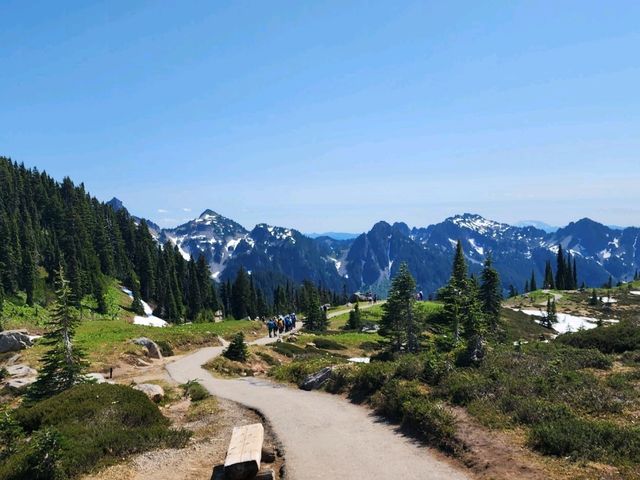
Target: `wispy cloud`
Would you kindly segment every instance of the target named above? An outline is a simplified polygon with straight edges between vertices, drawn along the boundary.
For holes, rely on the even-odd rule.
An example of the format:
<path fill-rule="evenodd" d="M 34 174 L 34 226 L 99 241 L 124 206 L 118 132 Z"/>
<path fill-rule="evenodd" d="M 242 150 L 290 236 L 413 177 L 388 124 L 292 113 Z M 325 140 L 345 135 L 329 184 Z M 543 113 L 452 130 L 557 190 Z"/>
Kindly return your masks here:
<path fill-rule="evenodd" d="M 164 209 L 158 209 L 157 212 L 160 213 L 168 213 L 168 210 Z"/>
<path fill-rule="evenodd" d="M 185 212 L 191 212 L 192 210 L 191 208 L 185 207 L 182 210 Z"/>

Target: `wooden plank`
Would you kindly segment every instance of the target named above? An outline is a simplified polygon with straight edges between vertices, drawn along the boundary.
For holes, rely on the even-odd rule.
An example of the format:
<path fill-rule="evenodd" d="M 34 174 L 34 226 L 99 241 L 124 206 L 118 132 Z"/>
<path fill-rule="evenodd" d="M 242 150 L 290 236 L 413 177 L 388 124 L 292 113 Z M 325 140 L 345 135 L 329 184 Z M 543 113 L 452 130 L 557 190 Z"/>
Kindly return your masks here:
<path fill-rule="evenodd" d="M 229 445 L 224 466 L 225 478 L 232 480 L 239 480 L 248 478 L 252 478 L 256 475 L 260 468 L 262 449 L 264 438 L 264 429 L 262 424 L 254 424 L 238 427 L 234 427 L 231 439 Z"/>

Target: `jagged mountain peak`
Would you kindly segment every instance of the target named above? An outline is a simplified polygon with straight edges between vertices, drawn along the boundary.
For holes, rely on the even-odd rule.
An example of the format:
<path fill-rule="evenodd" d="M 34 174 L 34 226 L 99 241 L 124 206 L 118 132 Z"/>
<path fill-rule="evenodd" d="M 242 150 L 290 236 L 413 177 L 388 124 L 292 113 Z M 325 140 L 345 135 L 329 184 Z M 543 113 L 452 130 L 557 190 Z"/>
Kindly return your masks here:
<path fill-rule="evenodd" d="M 116 197 L 114 196 L 112 199 L 105 203 L 110 206 L 111 206 L 113 210 L 117 212 L 123 209 L 124 205 L 122 201 Z"/>

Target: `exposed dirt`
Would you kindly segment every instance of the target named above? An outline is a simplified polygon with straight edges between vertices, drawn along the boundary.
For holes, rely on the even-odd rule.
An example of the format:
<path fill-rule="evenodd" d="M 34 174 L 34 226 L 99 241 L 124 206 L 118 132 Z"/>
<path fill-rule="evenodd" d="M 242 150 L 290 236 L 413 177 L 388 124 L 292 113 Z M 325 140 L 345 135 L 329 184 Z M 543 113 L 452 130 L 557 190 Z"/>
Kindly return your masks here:
<path fill-rule="evenodd" d="M 463 462 L 481 479 L 521 479 L 542 480 L 550 478 L 545 466 L 529 451 L 517 441 L 506 434 L 489 430 L 481 425 L 462 408 L 456 407 L 452 409 L 457 421 L 458 431 L 458 436 L 468 449 L 462 455 Z"/>
<path fill-rule="evenodd" d="M 233 427 L 255 423 L 262 423 L 262 419 L 257 413 L 234 402 L 218 398 L 215 412 L 196 419 L 188 418 L 190 400 L 182 400 L 162 409 L 164 414 L 171 419 L 175 427 L 184 427 L 194 432 L 194 437 L 184 449 L 165 449 L 152 451 L 134 456 L 120 464 L 109 467 L 96 473 L 82 477 L 83 480 L 210 480 L 215 466 L 224 462 Z M 265 447 L 278 450 L 277 442 L 268 424 L 265 424 Z M 263 467 L 273 468 L 277 473 L 282 466 L 284 459 L 278 456 L 274 464 L 263 463 Z"/>

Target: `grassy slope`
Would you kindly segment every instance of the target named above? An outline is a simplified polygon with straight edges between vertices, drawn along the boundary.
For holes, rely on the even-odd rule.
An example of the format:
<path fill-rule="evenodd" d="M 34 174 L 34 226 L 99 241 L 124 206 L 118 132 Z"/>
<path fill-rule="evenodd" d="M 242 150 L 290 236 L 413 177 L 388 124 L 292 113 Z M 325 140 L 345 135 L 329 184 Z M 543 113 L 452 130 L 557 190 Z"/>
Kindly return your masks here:
<path fill-rule="evenodd" d="M 201 345 L 215 343 L 218 336 L 229 338 L 238 331 L 243 331 L 248 337 L 262 336 L 265 330 L 263 325 L 258 322 L 227 320 L 219 323 L 198 323 L 173 326 L 162 328 L 135 325 L 131 323 L 134 315 L 129 308 L 131 301 L 127 295 L 122 292 L 116 283 L 112 282 L 107 293 L 112 302 L 112 312 L 107 315 L 101 315 L 94 312 L 95 304 L 88 296 L 83 302 L 82 320 L 76 332 L 76 343 L 86 351 L 93 370 L 113 366 L 124 353 L 138 354 L 140 350 L 129 341 L 142 336 L 148 337 L 155 341 L 166 341 L 177 351 L 184 351 Z M 6 303 L 4 310 L 4 320 L 3 324 L 5 329 L 25 328 L 31 333 L 43 334 L 46 330 L 46 323 L 49 317 L 48 309 L 41 306 L 29 307 L 25 305 L 23 296 L 19 296 Z M 29 364 L 35 364 L 45 348 L 37 344 L 35 347 L 23 351 L 23 357 Z"/>

